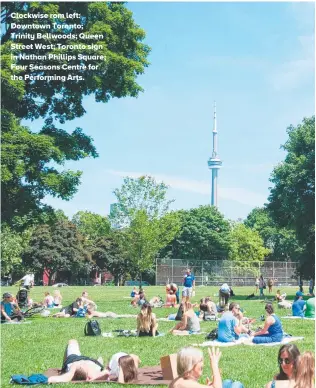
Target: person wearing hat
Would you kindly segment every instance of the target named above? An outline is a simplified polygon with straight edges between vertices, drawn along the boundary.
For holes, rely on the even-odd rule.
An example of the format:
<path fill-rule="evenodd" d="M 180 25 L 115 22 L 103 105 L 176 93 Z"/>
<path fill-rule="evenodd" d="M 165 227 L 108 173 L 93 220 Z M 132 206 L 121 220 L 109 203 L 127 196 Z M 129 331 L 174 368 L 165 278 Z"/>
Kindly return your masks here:
<path fill-rule="evenodd" d="M 304 317 L 304 311 L 306 307 L 306 303 L 303 299 L 304 294 L 300 291 L 298 291 L 297 293 L 296 291 L 296 296 L 293 304 L 292 305 L 292 312 L 293 316 L 302 317 Z"/>
<path fill-rule="evenodd" d="M 11 293 L 7 292 L 3 294 L 3 299 L 1 303 L 1 323 L 8 322 L 18 319 L 19 320 L 21 319 L 21 315 L 19 313 L 20 311 L 18 306 L 14 301 L 13 296 Z"/>

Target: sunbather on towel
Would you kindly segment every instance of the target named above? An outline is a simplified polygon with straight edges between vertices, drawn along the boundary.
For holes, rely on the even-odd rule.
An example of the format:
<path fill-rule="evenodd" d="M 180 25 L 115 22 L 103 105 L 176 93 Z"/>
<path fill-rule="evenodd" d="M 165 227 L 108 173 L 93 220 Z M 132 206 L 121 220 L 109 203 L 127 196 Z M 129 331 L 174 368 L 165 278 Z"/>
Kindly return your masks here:
<path fill-rule="evenodd" d="M 69 382 L 73 380 L 77 380 L 92 381 L 101 378 L 107 379 L 110 374 L 109 370 L 104 368 L 102 357 L 97 360 L 87 357 L 81 356 L 81 354 L 77 340 L 71 339 L 68 343 L 65 353 L 63 365 L 61 374 L 57 376 L 52 376 L 48 378 L 48 383 L 54 384 L 55 383 L 64 383 Z"/>

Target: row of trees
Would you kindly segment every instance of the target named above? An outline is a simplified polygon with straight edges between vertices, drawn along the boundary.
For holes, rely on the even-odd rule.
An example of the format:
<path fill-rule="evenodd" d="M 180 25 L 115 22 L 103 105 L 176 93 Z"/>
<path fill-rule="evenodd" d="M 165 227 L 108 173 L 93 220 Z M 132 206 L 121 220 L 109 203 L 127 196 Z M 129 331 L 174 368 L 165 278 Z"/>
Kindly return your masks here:
<path fill-rule="evenodd" d="M 285 146 L 289 153 L 284 162 L 277 166 L 273 172 L 271 180 L 275 185 L 271 190 L 270 201 L 265 207 L 253 209 L 244 222 L 233 222 L 226 220 L 217 208 L 209 206 L 171 212 L 169 208 L 172 201 L 167 200 L 167 186 L 163 183 L 157 183 L 151 176 L 143 176 L 137 179 L 125 178 L 122 187 L 114 191 L 117 201 L 109 218 L 88 212 L 79 212 L 70 220 L 60 211 L 46 214 L 46 221 L 20 232 L 4 223 L 2 249 L 3 271 L 10 272 L 20 263 L 38 273 L 48 268 L 51 275 L 57 271 L 63 271 L 74 277 L 89 273 L 94 269 L 108 270 L 115 275 L 117 281 L 128 276 L 141 279 L 143 274 L 151 270 L 157 257 L 178 259 L 193 263 L 200 260 L 229 259 L 236 261 L 241 268 L 265 260 L 291 260 L 300 262 L 300 273 L 310 276 L 314 268 L 314 253 L 313 240 L 314 220 L 312 216 L 315 202 L 309 200 L 303 201 L 300 197 L 308 199 L 314 195 L 313 166 L 312 159 L 314 154 L 312 138 L 314 119 L 304 120 L 302 126 L 289 129 L 289 140 Z M 281 214 L 276 203 L 283 207 Z M 288 186 L 285 178 L 290 180 Z M 297 194 L 300 189 L 301 197 Z"/>

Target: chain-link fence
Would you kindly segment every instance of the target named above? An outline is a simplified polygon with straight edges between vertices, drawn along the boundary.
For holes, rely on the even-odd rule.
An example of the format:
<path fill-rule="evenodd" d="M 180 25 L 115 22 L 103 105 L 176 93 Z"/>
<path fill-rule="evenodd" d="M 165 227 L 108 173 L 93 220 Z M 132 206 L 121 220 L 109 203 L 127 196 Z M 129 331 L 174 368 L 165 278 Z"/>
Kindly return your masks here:
<path fill-rule="evenodd" d="M 184 275 L 186 268 L 191 268 L 196 280 L 196 285 L 220 285 L 225 282 L 233 286 L 253 286 L 256 276 L 263 275 L 264 279 L 274 279 L 275 286 L 296 286 L 298 283 L 298 278 L 296 275 L 297 262 L 289 262 L 269 261 L 260 263 L 246 262 L 237 263 L 232 261 L 222 260 L 198 261 L 185 261 L 177 259 L 157 259 L 156 264 L 156 285 L 162 285 L 171 282 L 178 284 L 182 284 Z"/>

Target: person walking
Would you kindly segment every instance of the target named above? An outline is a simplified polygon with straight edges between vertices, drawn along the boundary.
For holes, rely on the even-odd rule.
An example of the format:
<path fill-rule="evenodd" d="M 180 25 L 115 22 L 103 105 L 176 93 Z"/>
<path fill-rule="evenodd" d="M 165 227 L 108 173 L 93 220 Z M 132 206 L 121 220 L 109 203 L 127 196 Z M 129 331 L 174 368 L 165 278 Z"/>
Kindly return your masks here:
<path fill-rule="evenodd" d="M 266 284 L 264 279 L 262 275 L 260 275 L 259 282 L 260 297 L 264 297 L 264 292 L 262 291 L 266 288 Z"/>

